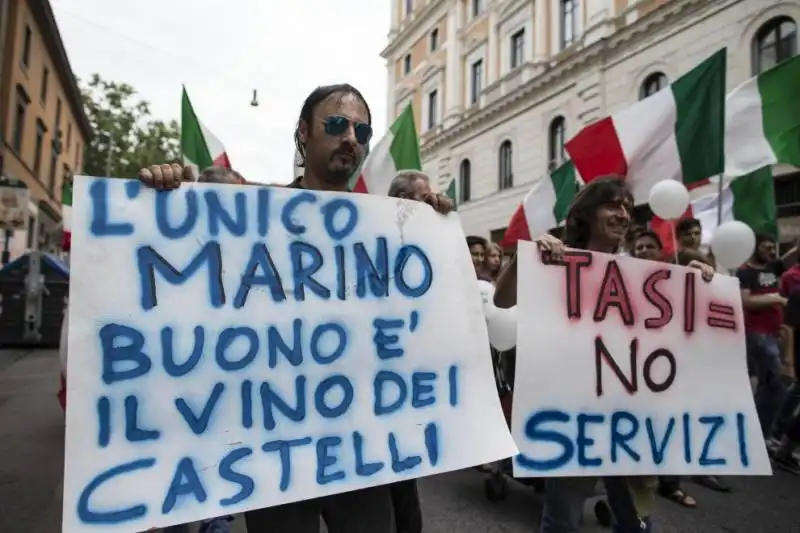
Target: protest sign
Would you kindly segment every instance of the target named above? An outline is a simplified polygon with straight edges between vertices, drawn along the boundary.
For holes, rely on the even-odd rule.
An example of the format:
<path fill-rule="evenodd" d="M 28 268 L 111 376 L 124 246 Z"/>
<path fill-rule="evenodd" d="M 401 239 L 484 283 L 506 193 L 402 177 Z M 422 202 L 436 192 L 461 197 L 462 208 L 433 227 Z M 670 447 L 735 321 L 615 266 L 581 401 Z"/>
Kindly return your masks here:
<path fill-rule="evenodd" d="M 520 243 L 518 285 L 518 335 L 516 380 L 511 429 L 521 453 L 514 460 L 514 474 L 523 477 L 722 474 L 763 475 L 771 473 L 747 374 L 742 310 L 738 279 L 719 274 L 710 282 L 703 281 L 698 270 L 667 264 L 569 249 L 562 263 L 544 264 L 534 243 Z"/>
<path fill-rule="evenodd" d="M 75 184 L 69 343 L 64 532 L 132 532 L 316 497 L 473 466 L 517 453 L 504 420 L 492 378 L 486 329 L 474 273 L 457 216 L 442 217 L 425 204 L 366 195 L 322 193 L 284 188 L 191 184 L 170 192 L 156 192 L 136 182 L 79 177 Z"/>

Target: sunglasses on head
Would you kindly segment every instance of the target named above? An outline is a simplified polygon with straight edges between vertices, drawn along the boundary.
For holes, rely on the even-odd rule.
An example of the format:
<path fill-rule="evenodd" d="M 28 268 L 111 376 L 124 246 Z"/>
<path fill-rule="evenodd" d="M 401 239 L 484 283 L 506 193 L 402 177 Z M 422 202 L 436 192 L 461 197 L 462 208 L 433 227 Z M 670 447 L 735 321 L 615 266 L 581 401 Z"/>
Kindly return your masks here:
<path fill-rule="evenodd" d="M 336 136 L 342 136 L 352 124 L 355 138 L 358 143 L 362 145 L 367 145 L 371 139 L 372 133 L 372 129 L 370 125 L 361 122 L 353 121 L 343 116 L 337 115 L 332 115 L 323 120 L 324 130 L 327 135 Z"/>

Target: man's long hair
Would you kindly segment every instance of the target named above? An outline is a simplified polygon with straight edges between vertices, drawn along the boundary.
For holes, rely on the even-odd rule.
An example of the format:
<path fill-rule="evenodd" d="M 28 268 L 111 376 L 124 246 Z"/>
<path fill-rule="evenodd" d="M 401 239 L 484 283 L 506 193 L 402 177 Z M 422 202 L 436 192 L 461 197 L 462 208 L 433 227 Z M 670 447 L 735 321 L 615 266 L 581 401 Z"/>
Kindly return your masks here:
<path fill-rule="evenodd" d="M 615 204 L 622 202 L 633 204 L 633 196 L 621 177 L 613 176 L 605 176 L 593 180 L 582 188 L 576 195 L 568 212 L 566 220 L 564 242 L 569 248 L 585 249 L 588 245 L 591 237 L 591 228 L 595 221 L 597 211 L 601 206 Z"/>

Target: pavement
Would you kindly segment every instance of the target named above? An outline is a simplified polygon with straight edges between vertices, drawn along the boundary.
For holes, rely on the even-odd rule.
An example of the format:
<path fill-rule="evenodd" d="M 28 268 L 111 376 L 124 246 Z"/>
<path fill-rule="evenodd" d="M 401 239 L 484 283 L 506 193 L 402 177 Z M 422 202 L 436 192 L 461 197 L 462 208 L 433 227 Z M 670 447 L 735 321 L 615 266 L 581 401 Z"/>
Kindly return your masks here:
<path fill-rule="evenodd" d="M 63 464 L 63 415 L 56 399 L 58 384 L 58 360 L 56 351 L 0 350 L 0 533 L 56 533 L 60 531 Z M 734 490 L 728 494 L 715 493 L 688 482 L 683 488 L 698 500 L 697 509 L 686 509 L 665 500 L 659 501 L 655 516 L 656 532 L 664 533 L 800 533 L 800 477 L 778 471 L 773 477 L 725 478 Z M 541 497 L 528 488 L 513 483 L 508 499 L 499 503 L 491 503 L 485 499 L 482 474 L 470 470 L 421 479 L 420 489 L 425 519 L 425 533 L 530 533 L 536 531 L 541 509 Z M 599 527 L 591 510 L 594 501 L 588 501 L 586 510 L 584 533 L 599 533 L 604 530 Z M 234 525 L 234 533 L 247 533 L 239 518 Z"/>

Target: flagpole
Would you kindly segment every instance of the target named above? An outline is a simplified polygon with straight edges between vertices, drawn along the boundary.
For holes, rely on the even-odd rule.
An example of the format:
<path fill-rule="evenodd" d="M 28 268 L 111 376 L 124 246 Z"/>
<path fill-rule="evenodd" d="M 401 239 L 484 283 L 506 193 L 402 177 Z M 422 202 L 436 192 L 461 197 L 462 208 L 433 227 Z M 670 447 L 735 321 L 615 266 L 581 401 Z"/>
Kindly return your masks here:
<path fill-rule="evenodd" d="M 724 179 L 724 174 L 721 174 L 718 179 L 717 196 L 717 226 L 720 226 L 722 223 L 722 215 L 723 217 L 722 208 L 723 199 Z"/>

